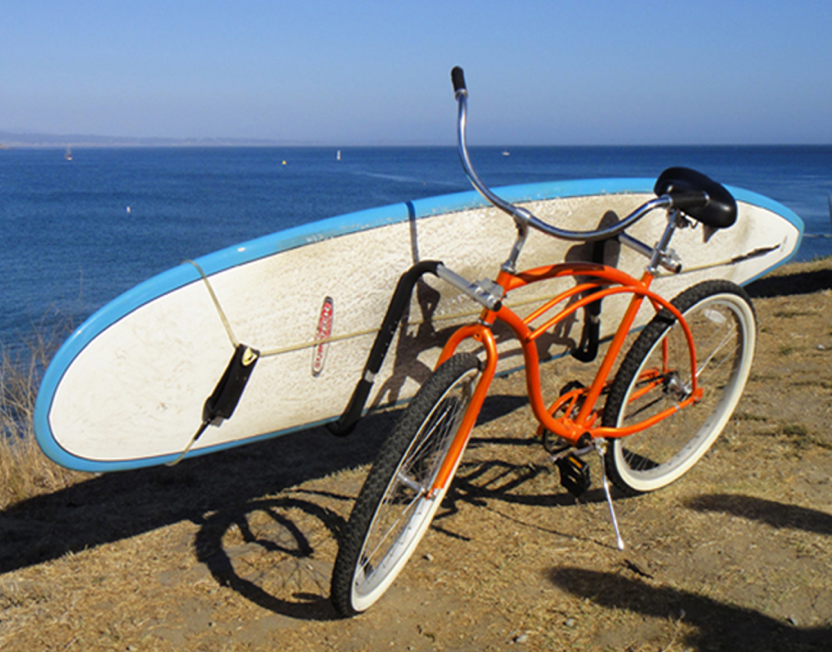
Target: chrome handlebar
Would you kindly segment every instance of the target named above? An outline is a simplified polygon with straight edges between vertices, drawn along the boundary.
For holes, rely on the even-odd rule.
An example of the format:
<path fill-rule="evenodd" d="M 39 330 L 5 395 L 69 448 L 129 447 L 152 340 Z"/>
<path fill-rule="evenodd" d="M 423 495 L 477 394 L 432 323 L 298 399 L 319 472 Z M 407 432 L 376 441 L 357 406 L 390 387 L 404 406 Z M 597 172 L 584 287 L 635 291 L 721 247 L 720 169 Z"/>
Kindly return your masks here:
<path fill-rule="evenodd" d="M 576 231 L 561 229 L 546 223 L 524 208 L 518 207 L 494 194 L 481 180 L 472 165 L 467 145 L 467 90 L 462 69 L 456 66 L 451 73 L 456 99 L 458 103 L 458 147 L 460 159 L 464 170 L 474 188 L 489 202 L 512 217 L 515 221 L 519 230 L 524 234 L 529 227 L 551 236 L 568 241 L 590 242 L 615 237 L 644 217 L 648 213 L 657 209 L 670 209 L 674 207 L 674 199 L 669 195 L 663 195 L 644 204 L 622 220 L 608 228 L 590 231 Z"/>

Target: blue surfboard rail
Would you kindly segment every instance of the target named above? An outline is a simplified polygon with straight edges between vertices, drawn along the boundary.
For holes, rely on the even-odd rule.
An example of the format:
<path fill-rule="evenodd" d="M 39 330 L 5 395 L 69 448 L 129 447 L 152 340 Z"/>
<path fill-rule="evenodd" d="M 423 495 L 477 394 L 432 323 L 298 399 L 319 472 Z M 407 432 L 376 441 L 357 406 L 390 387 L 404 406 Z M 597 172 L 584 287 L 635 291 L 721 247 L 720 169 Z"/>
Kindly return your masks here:
<path fill-rule="evenodd" d="M 95 472 L 126 470 L 166 463 L 176 459 L 176 455 L 118 462 L 104 462 L 80 458 L 63 449 L 54 438 L 49 421 L 49 413 L 54 395 L 65 373 L 74 360 L 92 340 L 109 327 L 149 302 L 199 280 L 200 274 L 193 265 L 185 263 L 148 279 L 119 296 L 98 310 L 73 332 L 56 353 L 43 378 L 35 406 L 34 425 L 37 442 L 48 457 L 60 465 L 79 470 Z M 318 241 L 398 223 L 444 214 L 491 206 L 475 190 L 409 201 L 337 216 L 277 232 L 205 255 L 194 260 L 207 276 Z M 575 180 L 516 185 L 496 188 L 495 192 L 509 202 L 516 203 L 551 199 L 629 193 L 652 193 L 655 180 L 650 178 L 615 178 Z M 774 212 L 793 224 L 799 233 L 798 243 L 792 254 L 796 253 L 804 229 L 803 222 L 794 212 L 772 199 L 748 190 L 727 186 L 736 199 Z M 327 421 L 245 439 L 245 444 L 320 425 Z M 240 445 L 242 440 L 191 451 L 188 457 L 211 453 Z"/>

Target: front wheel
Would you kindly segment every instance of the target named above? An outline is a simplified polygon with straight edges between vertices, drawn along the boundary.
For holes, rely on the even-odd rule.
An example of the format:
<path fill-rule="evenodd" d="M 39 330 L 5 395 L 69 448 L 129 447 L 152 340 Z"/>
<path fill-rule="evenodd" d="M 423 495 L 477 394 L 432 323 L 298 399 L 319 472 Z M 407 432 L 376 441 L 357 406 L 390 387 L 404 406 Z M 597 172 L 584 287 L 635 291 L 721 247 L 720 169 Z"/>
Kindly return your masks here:
<path fill-rule="evenodd" d="M 428 494 L 470 403 L 480 370 L 479 359 L 469 352 L 452 357 L 437 369 L 414 397 L 385 442 L 362 487 L 342 536 L 333 572 L 331 594 L 333 604 L 340 614 L 349 616 L 366 610 L 376 602 L 393 582 L 415 550 L 430 524 L 445 495 L 449 481 L 444 490 L 433 496 Z"/>
<path fill-rule="evenodd" d="M 664 487 L 679 478 L 705 454 L 726 425 L 742 395 L 753 360 L 756 336 L 756 318 L 750 298 L 739 285 L 721 280 L 704 282 L 689 288 L 671 302 L 682 314 L 692 333 L 697 363 L 696 378 L 702 393 L 702 398 L 650 427 L 627 437 L 613 440 L 610 453 L 606 457 L 606 470 L 613 482 L 626 493 L 643 493 Z M 642 422 L 690 397 L 692 375 L 687 340 L 680 325 L 667 310 L 662 310 L 645 327 L 626 356 L 611 386 L 604 411 L 603 425 L 613 427 L 623 427 Z"/>

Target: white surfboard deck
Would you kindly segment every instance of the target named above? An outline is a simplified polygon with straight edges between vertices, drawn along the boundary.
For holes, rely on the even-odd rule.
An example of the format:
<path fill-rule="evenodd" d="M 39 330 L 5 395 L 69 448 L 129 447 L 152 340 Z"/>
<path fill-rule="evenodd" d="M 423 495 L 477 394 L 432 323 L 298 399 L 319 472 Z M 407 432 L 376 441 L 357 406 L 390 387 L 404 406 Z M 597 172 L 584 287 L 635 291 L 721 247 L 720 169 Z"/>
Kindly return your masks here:
<path fill-rule="evenodd" d="M 95 313 L 64 342 L 45 374 L 36 406 L 35 429 L 38 442 L 49 458 L 66 467 L 97 472 L 127 469 L 172 462 L 180 455 L 201 423 L 203 406 L 226 369 L 238 341 L 262 352 L 234 414 L 219 426 L 209 426 L 187 455 L 203 454 L 333 421 L 343 412 L 362 371 L 399 276 L 419 260 L 438 260 L 470 280 L 493 278 L 515 239 L 514 222 L 471 191 L 363 211 L 276 233 L 184 263 L 133 288 Z M 672 244 L 685 265 L 682 274 L 658 278 L 652 287 L 670 299 L 691 284 L 710 278 L 723 278 L 745 284 L 786 261 L 798 248 L 804 224 L 792 211 L 765 197 L 731 187 L 739 208 L 737 223 L 703 243 L 703 227 L 678 231 Z M 368 408 L 391 404 L 410 398 L 431 372 L 445 339 L 454 328 L 478 315 L 481 307 L 435 277 L 426 275 L 415 290 L 409 313 L 399 329 L 369 397 Z M 524 205 L 545 221 L 567 229 L 593 229 L 610 210 L 620 218 L 653 196 L 651 179 L 608 179 L 536 184 L 497 189 L 501 197 Z M 571 244 L 532 231 L 519 261 L 522 270 L 568 260 L 589 259 L 591 246 Z M 528 302 L 575 283 L 570 279 L 526 287 L 506 299 L 521 314 Z M 619 253 L 608 248 L 606 261 L 639 278 L 647 259 L 622 246 Z M 655 211 L 628 232 L 646 243 L 655 243 L 664 227 L 663 211 Z M 541 343 L 547 355 L 560 355 L 581 336 L 581 322 Z M 604 300 L 602 337 L 613 331 L 624 300 Z M 502 342 L 502 370 L 523 366 L 516 342 Z M 318 339 L 322 312 L 331 328 L 328 340 Z"/>

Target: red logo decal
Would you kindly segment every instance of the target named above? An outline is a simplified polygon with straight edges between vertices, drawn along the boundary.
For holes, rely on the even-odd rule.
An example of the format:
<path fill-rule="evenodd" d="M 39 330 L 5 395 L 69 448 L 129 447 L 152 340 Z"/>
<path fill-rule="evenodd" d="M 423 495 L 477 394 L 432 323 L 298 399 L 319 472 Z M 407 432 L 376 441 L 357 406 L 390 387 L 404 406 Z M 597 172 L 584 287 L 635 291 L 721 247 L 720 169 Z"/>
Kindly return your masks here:
<path fill-rule="evenodd" d="M 315 342 L 320 342 L 315 346 L 313 351 L 312 374 L 316 377 L 321 374 L 323 370 L 329 343 L 328 341 L 331 336 L 332 332 L 334 313 L 334 303 L 332 297 L 325 297 L 321 310 L 315 338 Z"/>

